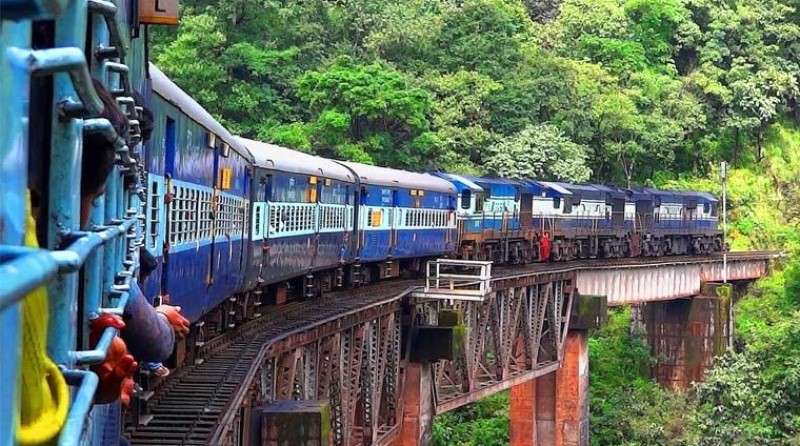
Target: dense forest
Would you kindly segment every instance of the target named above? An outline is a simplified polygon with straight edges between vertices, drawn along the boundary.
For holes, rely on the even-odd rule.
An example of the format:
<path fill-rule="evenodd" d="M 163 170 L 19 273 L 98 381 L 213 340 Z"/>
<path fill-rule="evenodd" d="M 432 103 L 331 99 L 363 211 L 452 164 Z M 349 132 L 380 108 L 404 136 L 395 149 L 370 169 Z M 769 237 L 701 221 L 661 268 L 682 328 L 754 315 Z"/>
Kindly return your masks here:
<path fill-rule="evenodd" d="M 152 60 L 235 133 L 326 156 L 416 170 L 441 169 L 453 172 L 547 179 L 583 180 L 720 191 L 717 166 L 722 159 L 734 165 L 729 178 L 731 237 L 734 249 L 781 247 L 791 254 L 783 267 L 757 285 L 737 304 L 737 349 L 721 359 L 706 381 L 685 394 L 665 393 L 647 376 L 654 359 L 639 333 L 629 331 L 629 311 L 619 311 L 591 339 L 591 439 L 593 446 L 656 446 L 800 445 L 800 270 L 794 258 L 800 239 L 796 232 L 800 209 L 800 0 L 229 0 L 183 0 L 182 25 L 176 29 L 151 29 Z M 438 445 L 507 445 L 507 396 L 500 395 L 439 418 L 433 430 Z"/>

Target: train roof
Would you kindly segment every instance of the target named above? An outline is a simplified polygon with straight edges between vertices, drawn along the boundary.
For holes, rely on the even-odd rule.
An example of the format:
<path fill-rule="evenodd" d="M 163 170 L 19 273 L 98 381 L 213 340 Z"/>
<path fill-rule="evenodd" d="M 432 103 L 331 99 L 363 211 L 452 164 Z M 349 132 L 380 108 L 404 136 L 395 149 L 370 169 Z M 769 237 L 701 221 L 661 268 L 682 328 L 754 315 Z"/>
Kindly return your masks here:
<path fill-rule="evenodd" d="M 271 144 L 239 137 L 235 137 L 252 153 L 255 166 L 278 171 L 317 176 L 355 183 L 356 180 L 351 170 L 334 161 L 314 155 Z"/>
<path fill-rule="evenodd" d="M 152 82 L 153 91 L 161 97 L 178 108 L 184 113 L 228 144 L 232 149 L 252 162 L 253 160 L 249 150 L 233 137 L 224 126 L 220 123 L 198 103 L 171 80 L 151 62 L 149 65 L 149 71 Z"/>
<path fill-rule="evenodd" d="M 335 161 L 349 168 L 358 176 L 362 183 L 374 185 L 409 188 L 417 188 L 432 191 L 456 194 L 456 188 L 452 183 L 444 179 L 428 174 L 417 173 L 401 170 L 353 162 L 343 161 Z"/>
<path fill-rule="evenodd" d="M 509 179 L 485 177 L 477 177 L 464 175 L 463 177 L 473 182 L 482 187 L 485 185 L 492 187 L 496 187 L 501 190 L 505 188 L 513 188 L 515 193 L 517 187 L 523 193 L 530 193 L 536 195 L 540 194 L 542 188 L 540 184 L 532 181 Z"/>
<path fill-rule="evenodd" d="M 535 195 L 541 194 L 544 187 L 538 182 L 526 180 L 514 180 L 497 178 L 479 177 L 468 175 L 453 174 L 440 171 L 432 171 L 431 174 L 449 181 L 454 184 L 459 192 L 465 189 L 468 189 L 474 192 L 483 192 L 484 186 L 488 185 L 520 187 L 521 192 L 526 192 Z"/>
<path fill-rule="evenodd" d="M 574 195 L 578 196 L 582 199 L 594 199 L 598 200 L 603 198 L 604 192 L 589 184 L 577 184 L 562 182 L 551 182 L 569 191 Z"/>
<path fill-rule="evenodd" d="M 561 183 L 544 181 L 537 182 L 551 191 L 559 194 L 563 196 L 570 196 L 574 194 L 571 191 L 562 186 Z"/>
<path fill-rule="evenodd" d="M 483 191 L 483 188 L 465 176 L 437 171 L 433 171 L 429 174 L 447 180 L 453 184 L 454 184 L 456 188 L 459 193 L 463 190 L 467 189 L 473 192 L 479 192 Z"/>
<path fill-rule="evenodd" d="M 646 195 L 657 196 L 663 201 L 674 203 L 684 203 L 687 199 L 691 200 L 695 200 L 701 203 L 717 203 L 718 199 L 714 195 L 707 192 L 699 191 L 673 190 L 663 190 L 651 188 L 630 188 L 628 194 L 630 198 L 645 199 Z"/>

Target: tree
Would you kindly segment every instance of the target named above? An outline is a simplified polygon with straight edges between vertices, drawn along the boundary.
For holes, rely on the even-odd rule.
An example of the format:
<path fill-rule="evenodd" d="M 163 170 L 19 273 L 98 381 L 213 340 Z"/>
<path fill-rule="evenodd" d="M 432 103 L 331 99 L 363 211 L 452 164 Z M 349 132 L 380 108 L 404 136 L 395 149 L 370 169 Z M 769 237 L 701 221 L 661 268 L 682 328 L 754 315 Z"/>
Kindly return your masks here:
<path fill-rule="evenodd" d="M 562 180 L 579 182 L 587 180 L 591 174 L 591 170 L 587 165 L 587 149 L 570 141 L 557 127 L 547 124 L 526 127 L 520 132 L 510 137 L 502 139 L 490 147 L 483 165 L 487 173 L 505 178 Z"/>
<path fill-rule="evenodd" d="M 531 23 L 524 7 L 520 2 L 509 0 L 464 0 L 459 7 L 445 15 L 440 31 L 432 37 L 436 49 L 434 53 L 439 69 L 452 72 L 464 69 L 481 73 L 495 78 L 521 59 L 522 46 L 532 35 Z"/>
<path fill-rule="evenodd" d="M 347 56 L 341 56 L 323 69 L 306 73 L 297 81 L 297 95 L 312 111 L 315 128 L 313 139 L 317 149 L 325 153 L 359 161 L 404 167 L 421 167 L 437 149 L 437 139 L 428 132 L 429 126 L 427 115 L 430 109 L 431 99 L 429 93 L 423 89 L 412 85 L 409 79 L 385 63 L 375 62 L 368 64 L 359 63 Z"/>
<path fill-rule="evenodd" d="M 444 170 L 464 173 L 475 170 L 471 167 L 480 162 L 485 148 L 494 141 L 495 137 L 490 128 L 491 109 L 489 103 L 492 97 L 502 90 L 502 85 L 489 77 L 473 71 L 462 70 L 452 74 L 430 74 L 424 81 L 424 85 L 433 95 L 431 111 L 432 130 L 441 143 L 441 151 L 435 164 Z"/>

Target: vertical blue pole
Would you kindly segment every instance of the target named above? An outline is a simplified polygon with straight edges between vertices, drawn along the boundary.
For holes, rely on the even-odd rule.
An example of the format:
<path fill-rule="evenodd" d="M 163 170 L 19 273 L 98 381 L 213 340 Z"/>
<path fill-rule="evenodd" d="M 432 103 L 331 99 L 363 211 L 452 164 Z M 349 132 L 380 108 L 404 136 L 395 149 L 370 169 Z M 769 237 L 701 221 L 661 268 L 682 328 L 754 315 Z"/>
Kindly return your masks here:
<path fill-rule="evenodd" d="M 56 166 L 50 173 L 49 195 L 50 209 L 47 249 L 56 249 L 62 242 L 63 233 L 78 230 L 80 225 L 80 178 L 82 146 L 82 120 L 76 119 L 60 120 L 56 114 L 53 119 L 51 166 Z M 48 330 L 48 352 L 53 360 L 70 368 L 74 365 L 68 352 L 76 348 L 77 318 L 77 273 L 59 275 L 55 282 L 50 285 L 48 291 L 51 315 Z M 72 1 L 62 15 L 56 21 L 56 47 L 77 47 L 83 49 L 86 32 L 87 3 L 83 1 Z M 61 73 L 55 76 L 54 101 L 54 113 L 58 114 L 60 102 L 67 100 L 79 101 L 68 75 Z"/>
<path fill-rule="evenodd" d="M 0 76 L 7 81 L 0 83 L 0 179 L 0 232 L 0 244 L 19 245 L 24 244 L 25 204 L 24 200 L 27 183 L 28 108 L 29 78 L 27 72 L 13 65 L 14 61 L 6 56 L 8 47 L 30 48 L 30 21 L 15 22 L 0 21 L 0 53 L 5 57 L 0 57 Z M 3 335 L 0 339 L 0 386 L 0 444 L 14 444 L 18 413 L 19 395 L 18 377 L 21 355 L 21 335 L 20 305 L 16 304 L 0 312 L 0 326 L 3 330 Z"/>

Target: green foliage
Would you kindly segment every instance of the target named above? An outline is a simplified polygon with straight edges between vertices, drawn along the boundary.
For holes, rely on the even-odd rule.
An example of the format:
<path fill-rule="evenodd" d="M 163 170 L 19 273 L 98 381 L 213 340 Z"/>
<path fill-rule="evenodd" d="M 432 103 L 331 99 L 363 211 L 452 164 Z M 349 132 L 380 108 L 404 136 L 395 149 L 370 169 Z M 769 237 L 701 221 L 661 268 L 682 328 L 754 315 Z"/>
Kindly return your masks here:
<path fill-rule="evenodd" d="M 180 29 L 154 29 L 153 54 L 160 67 L 235 132 L 323 155 L 416 169 L 436 168 L 478 174 L 506 171 L 496 166 L 485 167 L 491 148 L 513 145 L 529 129 L 545 129 L 549 141 L 559 128 L 557 147 L 563 147 L 564 166 L 581 166 L 575 180 L 589 170 L 593 181 L 640 184 L 664 177 L 664 171 L 704 175 L 722 157 L 743 168 L 766 157 L 770 125 L 797 108 L 800 36 L 794 0 L 733 0 L 725 3 L 706 0 L 571 0 L 540 2 L 517 0 L 406 0 L 362 0 L 287 2 L 280 0 L 216 2 L 199 0 L 186 7 Z M 547 167 L 544 176 L 573 173 L 568 167 Z M 759 232 L 756 224 L 747 225 L 743 217 L 741 231 L 749 235 Z M 518 174 L 542 173 L 528 164 Z"/>
<path fill-rule="evenodd" d="M 407 78 L 384 63 L 361 64 L 346 56 L 338 57 L 330 66 L 318 71 L 308 72 L 297 80 L 297 96 L 308 105 L 315 119 L 312 140 L 319 143 L 318 153 L 332 147 L 338 157 L 364 162 L 394 165 L 398 167 L 420 165 L 437 145 L 436 138 L 424 132 L 429 126 L 427 116 L 431 100 L 428 92 L 420 88 L 411 86 Z"/>
<path fill-rule="evenodd" d="M 649 378 L 649 368 L 656 363 L 640 331 L 631 331 L 631 309 L 621 309 L 612 311 L 608 324 L 593 333 L 589 341 L 590 365 L 590 419 L 591 432 L 590 441 L 593 446 L 620 445 L 682 445 L 679 439 L 688 435 L 686 411 L 687 403 L 683 396 L 670 394 L 662 390 Z"/>
<path fill-rule="evenodd" d="M 436 416 L 433 426 L 433 446 L 507 446 L 509 442 L 509 395 L 506 391 L 483 399 L 477 402 L 453 411 Z"/>
<path fill-rule="evenodd" d="M 484 167 L 488 173 L 504 178 L 522 179 L 527 178 L 536 178 L 560 180 L 586 181 L 592 172 L 586 163 L 588 157 L 586 148 L 572 142 L 555 126 L 544 124 L 528 127 L 510 137 L 504 138 L 489 147 L 488 156 L 484 163 Z"/>

